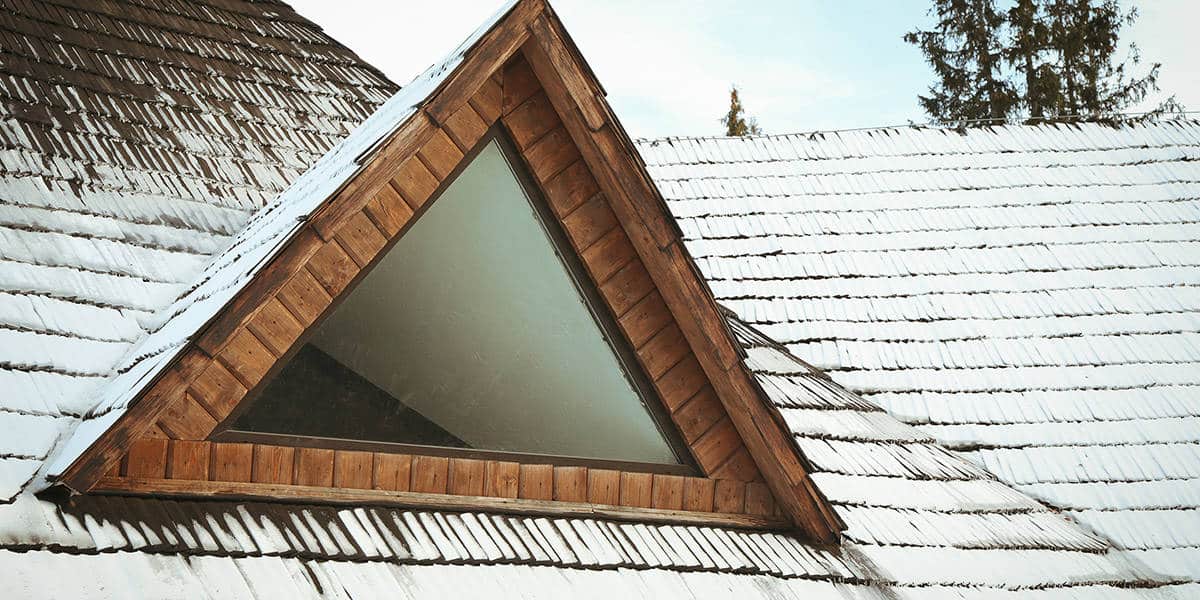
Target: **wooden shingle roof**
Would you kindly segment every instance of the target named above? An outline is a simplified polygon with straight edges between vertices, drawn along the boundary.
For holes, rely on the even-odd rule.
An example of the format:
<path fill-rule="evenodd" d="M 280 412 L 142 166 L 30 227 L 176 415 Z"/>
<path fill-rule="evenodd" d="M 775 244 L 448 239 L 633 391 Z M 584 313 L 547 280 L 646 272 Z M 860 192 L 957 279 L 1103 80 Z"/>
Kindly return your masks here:
<path fill-rule="evenodd" d="M 764 405 L 787 426 L 816 483 L 848 526 L 839 545 L 813 545 L 792 534 L 729 528 L 341 505 L 87 495 L 56 503 L 34 493 L 111 425 L 152 378 L 254 275 L 312 211 L 359 171 L 366 157 L 439 86 L 477 40 L 513 6 L 508 4 L 451 54 L 400 91 L 283 4 L 207 0 L 191 3 L 114 0 L 102 3 L 22 2 L 2 16 L 0 202 L 0 423 L 0 574 L 19 596 L 340 597 L 463 595 L 718 597 L 1023 597 L 1083 598 L 1186 597 L 1200 586 L 1124 551 L 1005 482 L 1005 475 L 946 449 L 937 434 L 901 422 L 879 407 L 897 410 L 891 398 L 863 385 L 859 395 L 801 361 L 793 337 L 790 351 L 771 341 L 776 323 L 742 310 L 760 291 L 728 292 L 726 282 L 772 278 L 721 276 L 714 263 L 684 209 L 712 198 L 728 210 L 787 179 L 773 175 L 715 184 L 720 192 L 681 192 L 695 178 L 705 190 L 730 162 L 735 173 L 758 161 L 747 147 L 721 144 L 722 158 L 664 158 L 657 143 L 641 147 L 711 287 L 738 314 L 727 317 L 744 354 L 740 366 L 760 389 Z M 746 230 L 717 239 L 767 259 L 781 253 Z M 808 280 L 807 270 L 824 268 L 820 258 L 771 267 L 780 279 Z M 810 154 L 847 152 L 857 140 L 805 147 Z M 1125 161 L 1137 164 L 1147 147 L 1131 145 Z M 892 368 L 879 380 L 901 382 L 906 371 Z M 844 194 L 841 174 L 821 188 Z M 778 147 L 765 163 L 783 163 Z"/>
<path fill-rule="evenodd" d="M 988 127 L 964 132 L 924 128 L 901 128 L 728 139 L 685 138 L 642 141 L 638 146 L 684 233 L 689 249 L 723 305 L 844 385 L 1014 487 L 1058 509 L 1160 573 L 1189 578 L 1200 576 L 1200 503 L 1200 391 L 1197 278 L 1200 255 L 1200 122 L 1172 121 L 1118 128 L 1099 124 Z M 797 417 L 804 428 L 821 425 Z"/>

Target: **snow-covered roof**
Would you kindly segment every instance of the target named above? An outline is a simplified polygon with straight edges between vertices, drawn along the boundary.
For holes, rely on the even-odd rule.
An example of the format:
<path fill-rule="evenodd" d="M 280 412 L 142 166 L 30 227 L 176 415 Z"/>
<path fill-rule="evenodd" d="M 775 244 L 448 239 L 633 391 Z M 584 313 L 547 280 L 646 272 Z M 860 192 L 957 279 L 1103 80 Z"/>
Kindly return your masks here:
<path fill-rule="evenodd" d="M 1112 550 L 1115 537 L 1082 519 L 1098 536 L 1021 492 L 1042 493 L 982 461 L 983 446 L 956 445 L 957 455 L 935 441 L 941 431 L 908 426 L 878 408 L 878 403 L 908 419 L 914 413 L 883 388 L 907 389 L 909 368 L 880 369 L 877 388 L 850 381 L 865 397 L 834 383 L 849 372 L 834 368 L 832 381 L 735 317 L 729 317 L 765 398 L 791 427 L 820 487 L 849 527 L 838 547 L 814 547 L 791 535 L 706 527 L 372 508 L 85 495 L 63 506 L 34 496 L 31 481 L 53 455 L 62 464 L 88 444 L 293 233 L 298 222 L 357 172 L 364 159 L 459 63 L 465 50 L 507 10 L 507 5 L 460 47 L 401 91 L 282 4 L 210 0 L 194 2 L 119 0 L 111 3 L 25 3 L 0 17 L 6 52 L 0 64 L 0 136 L 0 390 L 0 572 L 6 588 L 28 596 L 119 597 L 134 593 L 172 597 L 352 597 L 513 592 L 532 596 L 779 597 L 1186 597 L 1200 590 L 1140 554 Z M 758 278 L 713 271 L 715 256 L 703 244 L 733 245 L 743 257 L 722 269 L 783 255 L 749 230 L 707 239 L 696 233 L 683 178 L 663 175 L 674 168 L 701 182 L 759 164 L 748 154 L 669 167 L 658 144 L 646 143 L 646 157 L 718 296 L 750 323 L 804 351 L 778 327 L 801 319 L 772 321 L 744 310 Z M 844 249 L 775 267 L 779 280 L 817 281 L 828 257 L 855 254 Z M 759 196 L 728 186 L 730 197 L 712 196 L 738 223 L 769 212 L 753 207 Z M 836 176 L 822 188 L 779 200 L 778 207 L 846 203 L 829 193 L 852 178 Z M 883 160 L 859 166 L 863 177 L 882 185 L 896 168 Z M 1151 161 L 1155 148 L 1129 147 L 1126 162 Z M 1052 467 L 1066 475 L 1097 466 L 1075 459 Z M 745 172 L 750 186 L 774 185 L 788 179 Z M 844 146 L 811 142 L 809 153 L 841 153 Z M 1196 459 L 1180 456 L 1162 468 L 1191 469 Z M 873 235 L 866 221 L 842 243 Z M 1082 172 L 1059 192 L 1089 187 Z M 735 280 L 749 291 L 739 295 L 722 286 Z M 1033 128 L 1013 128 L 1010 137 L 1034 136 Z M 817 286 L 841 285 L 828 273 Z M 762 140 L 696 144 L 761 144 Z"/>
<path fill-rule="evenodd" d="M 736 139 L 680 138 L 641 141 L 639 148 L 719 302 L 835 379 L 1019 490 L 1044 501 L 1160 572 L 1190 577 L 1200 575 L 1200 260 L 1200 122 L 1171 121 L 1158 124 L 1114 127 L 1097 124 L 990 127 L 962 132 L 925 128 L 897 128 Z M 816 428 L 824 421 L 795 420 Z"/>

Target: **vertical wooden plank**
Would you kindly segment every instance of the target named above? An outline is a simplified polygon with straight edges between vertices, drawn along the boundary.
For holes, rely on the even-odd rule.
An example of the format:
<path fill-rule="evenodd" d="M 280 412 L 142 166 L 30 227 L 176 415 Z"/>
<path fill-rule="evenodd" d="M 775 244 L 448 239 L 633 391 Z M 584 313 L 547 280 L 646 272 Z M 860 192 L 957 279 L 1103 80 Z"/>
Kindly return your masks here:
<path fill-rule="evenodd" d="M 210 476 L 213 481 L 240 482 L 250 482 L 252 478 L 253 456 L 253 445 L 245 443 L 214 443 L 212 447 L 210 471 Z"/>
<path fill-rule="evenodd" d="M 371 452 L 342 450 L 336 450 L 334 458 L 334 486 L 342 488 L 365 489 L 372 489 L 373 463 L 373 457 Z"/>
<path fill-rule="evenodd" d="M 171 401 L 168 407 L 158 421 L 158 425 L 170 438 L 186 440 L 205 440 L 216 426 L 217 422 L 208 411 L 193 395 L 185 393 Z"/>
<path fill-rule="evenodd" d="M 168 440 L 164 438 L 142 438 L 130 443 L 127 466 L 125 470 L 127 476 L 134 478 L 148 478 L 161 479 L 165 477 L 167 462 Z"/>
<path fill-rule="evenodd" d="M 551 500 L 553 496 L 553 467 L 549 465 L 534 465 L 522 464 L 520 468 L 519 481 L 519 498 L 543 500 Z"/>
<path fill-rule="evenodd" d="M 350 257 L 335 239 L 326 243 L 311 257 L 306 265 L 307 269 L 323 287 L 330 296 L 335 297 L 342 291 L 358 273 L 359 267 Z"/>
<path fill-rule="evenodd" d="M 300 269 L 280 290 L 276 295 L 277 299 L 301 322 L 304 327 L 310 326 L 332 301 L 332 297 L 307 269 Z"/>
<path fill-rule="evenodd" d="M 652 487 L 653 476 L 649 473 L 622 472 L 620 486 L 620 506 L 651 508 L 653 504 Z"/>
<path fill-rule="evenodd" d="M 206 481 L 209 477 L 210 455 L 210 443 L 206 441 L 182 440 L 173 440 L 170 444 L 169 453 L 170 459 L 166 475 L 169 479 L 175 479 L 197 481 Z"/>
<path fill-rule="evenodd" d="M 745 483 L 734 480 L 717 480 L 715 488 L 714 503 L 715 512 L 726 513 L 742 513 L 744 507 L 745 487 Z"/>
<path fill-rule="evenodd" d="M 500 461 L 488 461 L 486 466 L 484 496 L 507 498 L 517 498 L 519 493 L 520 465 L 514 462 Z"/>
<path fill-rule="evenodd" d="M 324 487 L 331 487 L 333 483 L 334 461 L 334 451 L 330 449 L 312 448 L 297 448 L 295 454 L 296 461 L 294 479 L 296 485 Z"/>
<path fill-rule="evenodd" d="M 443 130 L 437 129 L 427 142 L 418 150 L 417 155 L 439 181 L 444 180 L 452 173 L 462 159 L 463 154 Z"/>
<path fill-rule="evenodd" d="M 554 468 L 554 500 L 568 502 L 587 502 L 587 468 L 579 466 L 561 466 Z"/>
<path fill-rule="evenodd" d="M 410 486 L 412 459 L 412 455 L 402 454 L 376 453 L 374 463 L 374 484 L 377 489 L 396 491 L 410 491 Z"/>
<path fill-rule="evenodd" d="M 774 500 L 768 486 L 762 482 L 751 482 L 746 485 L 746 493 L 744 509 L 747 514 L 765 516 L 771 515 L 774 509 Z"/>
<path fill-rule="evenodd" d="M 439 186 L 439 181 L 418 158 L 414 156 L 406 160 L 398 167 L 391 184 L 414 211 L 426 203 Z"/>
<path fill-rule="evenodd" d="M 253 466 L 251 478 L 253 482 L 277 484 L 292 484 L 295 461 L 295 448 L 269 445 L 256 444 L 253 451 Z"/>
<path fill-rule="evenodd" d="M 350 215 L 337 231 L 334 236 L 342 247 L 356 264 L 360 267 L 364 267 L 371 262 L 382 247 L 386 244 L 387 240 L 364 210 L 360 210 Z"/>
<path fill-rule="evenodd" d="M 447 492 L 448 467 L 449 461 L 444 457 L 422 456 L 414 456 L 412 463 L 411 491 L 418 492 L 443 494 Z"/>
<path fill-rule="evenodd" d="M 449 468 L 448 493 L 457 495 L 480 496 L 484 495 L 484 487 L 486 472 L 486 461 L 473 459 L 459 458 L 451 458 Z"/>
<path fill-rule="evenodd" d="M 588 469 L 588 502 L 595 504 L 614 505 L 620 505 L 620 487 L 621 473 L 615 470 L 601 469 Z"/>
<path fill-rule="evenodd" d="M 716 481 L 711 479 L 695 477 L 687 477 L 684 483 L 683 498 L 683 510 L 702 512 L 713 512 Z"/>
<path fill-rule="evenodd" d="M 654 474 L 652 480 L 652 506 L 659 509 L 680 510 L 683 505 L 683 497 L 684 477 L 671 475 Z"/>
<path fill-rule="evenodd" d="M 281 356 L 291 348 L 292 343 L 296 341 L 303 331 L 303 326 L 277 298 L 272 297 L 265 302 L 254 317 L 247 324 L 247 328 L 277 356 Z"/>

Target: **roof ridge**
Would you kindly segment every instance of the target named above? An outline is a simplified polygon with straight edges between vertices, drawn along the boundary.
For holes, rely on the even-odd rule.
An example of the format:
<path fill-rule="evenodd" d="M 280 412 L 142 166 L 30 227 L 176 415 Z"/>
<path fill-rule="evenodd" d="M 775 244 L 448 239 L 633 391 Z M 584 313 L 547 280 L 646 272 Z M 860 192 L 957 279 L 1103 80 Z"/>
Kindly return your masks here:
<path fill-rule="evenodd" d="M 967 134 L 974 132 L 990 132 L 996 129 L 1018 129 L 1033 130 L 1060 129 L 1064 127 L 1100 127 L 1114 130 L 1137 129 L 1145 129 L 1177 124 L 1185 124 L 1189 126 L 1200 126 L 1200 111 L 1187 111 L 1183 115 L 1198 115 L 1194 117 L 1185 117 L 1156 121 L 1114 121 L 1110 122 L 1090 120 L 1062 121 L 1046 121 L 1038 123 L 1027 123 L 1006 121 L 966 128 L 929 122 L 823 129 L 740 136 L 710 135 L 675 135 L 634 138 L 636 144 L 649 144 L 667 141 L 741 140 L 746 141 L 787 138 L 806 137 L 814 140 L 827 135 L 838 135 L 848 133 L 871 132 L 898 132 L 906 130 Z M 1114 117 L 1127 115 L 1111 115 Z"/>

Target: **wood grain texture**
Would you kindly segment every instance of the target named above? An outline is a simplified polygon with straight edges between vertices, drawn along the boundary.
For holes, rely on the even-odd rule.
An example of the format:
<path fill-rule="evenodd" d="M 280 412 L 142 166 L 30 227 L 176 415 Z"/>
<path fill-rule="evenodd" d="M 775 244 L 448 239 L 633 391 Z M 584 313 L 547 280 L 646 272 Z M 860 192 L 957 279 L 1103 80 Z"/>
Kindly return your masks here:
<path fill-rule="evenodd" d="M 271 298 L 264 304 L 253 318 L 247 323 L 247 327 L 255 337 L 266 345 L 271 352 L 277 356 L 281 356 L 286 353 L 303 332 L 304 326 L 277 298 Z"/>
<path fill-rule="evenodd" d="M 454 143 L 445 131 L 437 129 L 427 142 L 418 150 L 417 155 L 420 160 L 439 181 L 446 179 L 458 165 L 464 154 Z"/>
<path fill-rule="evenodd" d="M 191 384 L 188 391 L 196 400 L 202 404 L 213 414 L 222 418 L 230 413 L 247 393 L 247 389 L 229 369 L 218 361 L 211 361 L 206 368 Z"/>
<path fill-rule="evenodd" d="M 332 301 L 332 297 L 326 290 L 307 269 L 301 269 L 281 288 L 276 297 L 304 327 L 310 326 Z"/>
<path fill-rule="evenodd" d="M 128 477 L 165 478 L 167 463 L 168 440 L 164 438 L 144 438 L 135 441 L 130 445 L 125 470 Z"/>
<path fill-rule="evenodd" d="M 413 456 L 412 463 L 411 485 L 410 489 L 415 492 L 445 494 L 447 490 L 449 461 L 446 457 L 430 456 Z"/>
<path fill-rule="evenodd" d="M 370 263 L 387 242 L 387 238 L 382 234 L 368 215 L 363 211 L 357 211 L 346 218 L 345 222 L 339 227 L 334 236 L 337 241 L 359 268 L 364 267 Z"/>
<path fill-rule="evenodd" d="M 421 160 L 414 156 L 402 162 L 391 180 L 391 185 L 414 211 L 424 205 L 438 188 L 439 182 L 437 178 Z"/>
<path fill-rule="evenodd" d="M 432 510 L 477 511 L 572 518 L 605 519 L 644 523 L 657 523 L 726 528 L 740 528 L 773 530 L 788 527 L 788 521 L 739 514 L 699 513 L 617 506 L 501 498 L 484 498 L 378 490 L 361 490 L 311 486 L 258 484 L 254 483 L 189 481 L 158 479 L 102 478 L 95 487 L 94 492 L 158 497 L 167 496 L 198 499 L 271 500 L 354 506 L 363 504 Z"/>
<path fill-rule="evenodd" d="M 275 446 L 256 444 L 254 448 L 253 458 L 252 481 L 261 483 L 278 484 L 292 484 L 295 462 L 295 449 L 290 447 Z"/>
<path fill-rule="evenodd" d="M 586 467 L 574 466 L 561 466 L 554 468 L 554 484 L 553 498 L 558 501 L 569 502 L 587 502 L 587 492 L 588 480 Z"/>
<path fill-rule="evenodd" d="M 621 472 L 614 470 L 590 468 L 588 472 L 588 502 L 595 504 L 614 505 L 619 505 L 621 500 L 620 494 Z"/>
<path fill-rule="evenodd" d="M 619 505 L 632 507 L 651 508 L 653 501 L 653 475 L 648 473 L 639 473 L 621 472 Z"/>
<path fill-rule="evenodd" d="M 248 482 L 252 481 L 253 457 L 253 445 L 242 443 L 213 443 L 212 447 L 210 469 L 210 478 L 215 481 L 238 482 Z"/>
<path fill-rule="evenodd" d="M 524 499 L 541 500 L 553 500 L 553 465 L 524 465 L 520 465 L 519 479 L 519 497 Z"/>
<path fill-rule="evenodd" d="M 413 211 L 391 184 L 381 187 L 374 198 L 364 207 L 364 211 L 384 235 L 389 239 L 398 234 L 413 216 Z"/>
<path fill-rule="evenodd" d="M 461 152 L 468 153 L 485 134 L 490 125 L 476 110 L 471 104 L 467 104 L 447 118 L 443 128 Z"/>
<path fill-rule="evenodd" d="M 519 463 L 504 461 L 488 461 L 485 472 L 485 484 L 484 495 L 492 497 L 505 498 L 517 498 L 519 493 L 520 469 Z"/>
<path fill-rule="evenodd" d="M 295 452 L 295 463 L 294 480 L 297 485 L 308 486 L 331 487 L 333 482 L 335 452 L 329 449 L 311 448 L 297 448 Z"/>
<path fill-rule="evenodd" d="M 335 239 L 324 244 L 308 261 L 306 268 L 323 287 L 328 294 L 333 297 L 338 296 L 358 273 L 359 267 Z"/>
<path fill-rule="evenodd" d="M 208 441 L 181 440 L 172 440 L 169 445 L 169 461 L 166 476 L 172 479 L 197 480 L 209 480 L 210 455 L 211 449 Z"/>
<path fill-rule="evenodd" d="M 158 420 L 158 426 L 169 438 L 188 440 L 203 440 L 210 434 L 217 425 L 217 421 L 208 410 L 192 394 L 185 392 L 181 397 L 171 402 L 168 408 Z"/>
<path fill-rule="evenodd" d="M 412 462 L 412 456 L 405 454 L 376 453 L 374 459 L 374 485 L 378 489 L 397 491 L 408 491 L 410 487 Z"/>
<path fill-rule="evenodd" d="M 334 486 L 344 488 L 369 489 L 373 488 L 373 453 L 369 452 L 344 450 L 336 450 L 334 458 Z"/>
<path fill-rule="evenodd" d="M 451 458 L 449 466 L 448 494 L 479 496 L 484 495 L 487 461 L 475 459 L 459 458 Z"/>

